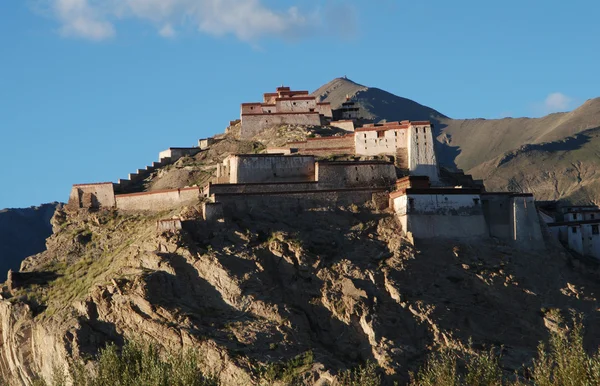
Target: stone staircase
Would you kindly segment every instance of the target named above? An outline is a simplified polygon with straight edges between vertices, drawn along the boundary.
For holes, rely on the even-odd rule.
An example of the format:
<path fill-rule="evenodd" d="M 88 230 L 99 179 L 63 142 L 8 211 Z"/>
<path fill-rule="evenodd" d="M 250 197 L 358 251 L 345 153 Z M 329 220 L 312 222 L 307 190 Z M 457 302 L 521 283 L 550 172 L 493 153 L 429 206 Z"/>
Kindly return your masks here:
<path fill-rule="evenodd" d="M 147 166 L 143 169 L 137 169 L 137 171 L 133 173 L 130 173 L 127 179 L 119 179 L 118 182 L 113 184 L 114 188 L 115 194 L 121 194 L 134 192 L 141 182 L 151 175 L 151 173 L 157 169 L 173 163 L 177 160 L 170 157 L 166 157 L 157 162 L 153 162 L 151 166 Z"/>

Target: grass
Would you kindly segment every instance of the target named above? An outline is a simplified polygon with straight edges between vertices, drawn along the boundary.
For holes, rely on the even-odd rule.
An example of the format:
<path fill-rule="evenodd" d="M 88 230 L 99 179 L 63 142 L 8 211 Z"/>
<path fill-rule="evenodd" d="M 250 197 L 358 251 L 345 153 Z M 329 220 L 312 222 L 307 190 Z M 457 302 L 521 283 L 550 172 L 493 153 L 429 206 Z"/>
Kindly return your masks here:
<path fill-rule="evenodd" d="M 521 376 L 516 380 L 510 380 L 503 372 L 500 366 L 499 358 L 492 350 L 488 351 L 465 354 L 448 349 L 444 349 L 431 355 L 426 363 L 416 375 L 411 374 L 410 386 L 457 386 L 461 385 L 478 386 L 522 386 L 526 385 L 545 386 L 585 386 L 600 385 L 600 353 L 589 354 L 585 351 L 583 343 L 583 328 L 580 317 L 574 317 L 571 326 L 565 326 L 559 330 L 551 332 L 549 347 L 540 342 L 538 353 L 531 366 L 525 368 Z"/>
<path fill-rule="evenodd" d="M 215 378 L 202 372 L 199 366 L 202 362 L 197 352 L 190 350 L 176 355 L 170 354 L 162 355 L 159 349 L 154 345 L 129 342 L 121 349 L 112 344 L 101 350 L 92 365 L 88 366 L 83 360 L 72 362 L 68 370 L 59 368 L 55 369 L 50 384 L 38 378 L 33 385 L 40 386 L 65 386 L 69 384 L 82 386 L 211 386 L 219 384 Z"/>
<path fill-rule="evenodd" d="M 262 380 L 261 384 L 267 383 L 266 384 L 270 385 L 277 381 L 281 382 L 286 385 L 299 383 L 299 379 L 302 374 L 311 368 L 314 361 L 314 356 L 312 351 L 308 351 L 286 361 L 273 363 L 261 367 L 259 371 L 261 380 Z"/>

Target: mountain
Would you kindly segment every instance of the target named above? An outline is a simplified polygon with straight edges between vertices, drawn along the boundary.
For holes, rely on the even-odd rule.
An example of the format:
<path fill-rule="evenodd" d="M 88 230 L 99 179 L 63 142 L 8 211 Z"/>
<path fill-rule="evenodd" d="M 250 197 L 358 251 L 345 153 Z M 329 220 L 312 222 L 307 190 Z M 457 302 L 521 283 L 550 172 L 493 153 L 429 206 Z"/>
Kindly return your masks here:
<path fill-rule="evenodd" d="M 436 149 L 439 163 L 447 168 L 459 168 L 479 179 L 484 179 L 489 189 L 505 191 L 522 190 L 534 192 L 539 200 L 567 199 L 575 203 L 588 203 L 600 201 L 600 183 L 595 171 L 600 169 L 600 156 L 596 150 L 599 143 L 595 129 L 600 128 L 600 98 L 588 100 L 578 108 L 570 112 L 551 114 L 541 118 L 467 119 L 452 119 L 434 109 L 377 88 L 369 88 L 345 78 L 337 78 L 316 90 L 313 94 L 332 104 L 332 108 L 338 108 L 349 97 L 359 105 L 361 116 L 371 121 L 422 120 L 432 121 L 437 139 Z"/>
<path fill-rule="evenodd" d="M 435 110 L 406 98 L 399 97 L 381 89 L 365 87 L 346 78 L 337 78 L 313 92 L 312 95 L 317 97 L 323 102 L 327 102 L 331 103 L 333 109 L 339 108 L 345 102 L 347 97 L 351 98 L 359 108 L 359 116 L 367 120 L 378 121 L 384 119 L 390 121 L 394 121 L 407 119 L 418 120 L 431 120 L 436 122 L 440 119 L 447 117 Z"/>
<path fill-rule="evenodd" d="M 0 210 L 0 275 L 5 277 L 6 273 L 9 269 L 18 270 L 21 263 L 28 256 L 39 253 L 45 250 L 45 241 L 52 233 L 52 228 L 50 221 L 59 203 L 51 203 L 39 206 L 22 209 L 8 209 Z"/>

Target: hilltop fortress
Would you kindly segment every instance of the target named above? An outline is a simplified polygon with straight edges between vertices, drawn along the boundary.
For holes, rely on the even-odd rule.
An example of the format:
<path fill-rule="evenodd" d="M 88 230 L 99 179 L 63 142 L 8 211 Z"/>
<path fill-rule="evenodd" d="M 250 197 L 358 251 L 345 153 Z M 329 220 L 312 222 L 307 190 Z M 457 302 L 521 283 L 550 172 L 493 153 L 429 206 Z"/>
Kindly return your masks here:
<path fill-rule="evenodd" d="M 359 111 L 350 99 L 338 110 L 332 110 L 330 103 L 322 103 L 306 91 L 291 91 L 289 87 L 278 87 L 276 93 L 266 93 L 262 102 L 241 104 L 239 139 L 249 139 L 271 127 L 285 125 L 315 126 L 332 129 L 331 134 L 288 143 L 284 147 L 268 148 L 261 154 L 230 154 L 212 168 L 212 180 L 203 186 L 191 186 L 168 190 L 119 193 L 128 185 L 146 177 L 154 170 L 187 155 L 195 155 L 211 148 L 219 139 L 201 139 L 197 148 L 173 148 L 161 153 L 160 161 L 130 176 L 130 180 L 120 180 L 118 184 L 106 183 L 73 185 L 67 208 L 76 209 L 116 208 L 123 211 L 158 211 L 201 204 L 204 219 L 209 221 L 240 212 L 265 211 L 293 213 L 299 211 L 354 205 L 366 205 L 381 211 L 393 211 L 401 224 L 404 233 L 420 238 L 444 237 L 459 238 L 495 237 L 529 248 L 543 248 L 544 241 L 533 195 L 526 193 L 486 192 L 482 183 L 462 174 L 443 175 L 438 167 L 431 122 L 425 121 L 408 121 L 360 124 Z"/>

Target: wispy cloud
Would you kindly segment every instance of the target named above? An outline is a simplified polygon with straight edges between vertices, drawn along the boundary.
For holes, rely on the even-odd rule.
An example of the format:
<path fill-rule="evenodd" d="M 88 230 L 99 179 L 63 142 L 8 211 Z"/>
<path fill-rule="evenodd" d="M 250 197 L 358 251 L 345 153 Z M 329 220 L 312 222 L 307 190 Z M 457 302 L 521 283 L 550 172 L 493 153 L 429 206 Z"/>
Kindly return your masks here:
<path fill-rule="evenodd" d="M 93 40 L 102 40 L 115 36 L 115 29 L 111 23 L 101 18 L 97 10 L 90 6 L 86 0 L 55 0 L 54 8 L 56 16 L 60 21 L 62 25 L 59 32 L 64 36 L 72 36 L 82 37 Z"/>
<path fill-rule="evenodd" d="M 560 92 L 555 92 L 548 95 L 543 102 L 534 104 L 534 110 L 536 114 L 544 115 L 557 112 L 562 112 L 570 110 L 572 106 L 573 100 L 572 98 Z"/>
<path fill-rule="evenodd" d="M 321 33 L 347 34 L 355 31 L 356 20 L 354 8 L 346 3 L 327 1 L 324 6 L 307 11 L 295 6 L 290 6 L 274 8 L 266 6 L 261 0 L 45 0 L 50 6 L 51 13 L 61 24 L 60 31 L 63 36 L 100 40 L 111 38 L 117 35 L 117 24 L 130 20 L 142 20 L 155 26 L 160 36 L 171 38 L 176 35 L 176 30 L 191 27 L 200 32 L 217 36 L 232 35 L 243 41 L 254 42 L 265 37 L 273 37 L 287 39 L 297 39 Z M 331 18 L 332 14 L 340 17 Z"/>

